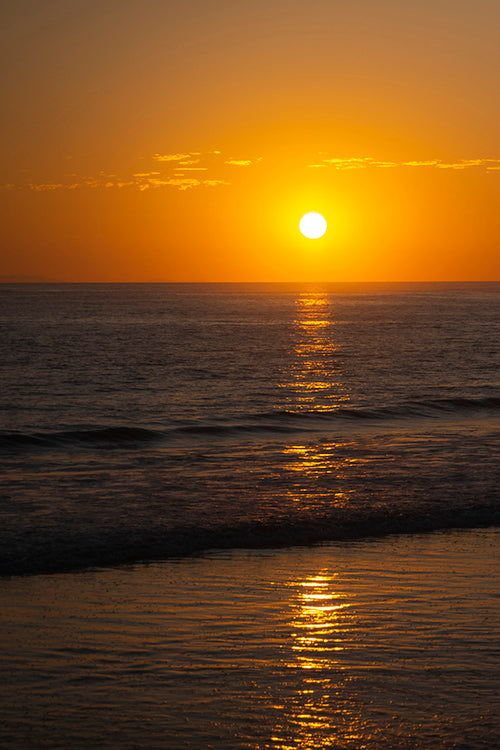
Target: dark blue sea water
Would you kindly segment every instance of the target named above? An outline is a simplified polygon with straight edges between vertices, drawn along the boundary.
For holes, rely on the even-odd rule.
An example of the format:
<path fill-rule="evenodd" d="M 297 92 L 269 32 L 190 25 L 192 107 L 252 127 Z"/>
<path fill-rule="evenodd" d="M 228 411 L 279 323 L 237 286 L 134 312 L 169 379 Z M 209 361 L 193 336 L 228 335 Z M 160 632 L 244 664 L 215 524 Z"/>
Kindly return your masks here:
<path fill-rule="evenodd" d="M 500 444 L 500 283 L 461 284 L 295 285 L 245 284 L 20 284 L 0 285 L 0 573 L 7 574 L 50 572 L 187 555 L 212 549 L 306 545 L 322 541 L 449 528 L 499 524 Z"/>

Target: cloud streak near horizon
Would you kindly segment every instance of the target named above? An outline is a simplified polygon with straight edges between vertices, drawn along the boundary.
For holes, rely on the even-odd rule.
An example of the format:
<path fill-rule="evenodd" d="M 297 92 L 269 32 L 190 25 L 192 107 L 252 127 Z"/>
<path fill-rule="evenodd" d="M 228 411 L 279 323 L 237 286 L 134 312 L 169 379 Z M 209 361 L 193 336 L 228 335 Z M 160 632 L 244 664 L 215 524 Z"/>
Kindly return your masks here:
<path fill-rule="evenodd" d="M 352 158 L 323 158 L 314 163 L 308 164 L 308 168 L 332 168 L 336 170 L 351 170 L 371 168 L 391 168 L 418 167 L 461 170 L 477 167 L 483 167 L 487 171 L 500 170 L 500 159 L 494 158 L 463 159 L 453 162 L 447 162 L 439 159 L 427 160 L 419 160 L 399 162 L 389 161 L 380 161 L 370 157 L 354 157 Z"/>
<path fill-rule="evenodd" d="M 147 169 L 120 176 L 102 171 L 96 176 L 83 176 L 72 172 L 65 179 L 49 180 L 24 179 L 24 181 L 3 183 L 0 188 L 4 190 L 27 190 L 41 192 L 82 189 L 136 189 L 142 192 L 162 188 L 168 188 L 185 191 L 195 188 L 211 188 L 231 185 L 234 179 L 264 163 L 263 157 L 245 158 L 228 157 L 218 150 L 208 152 L 156 153 L 150 158 L 152 169 Z M 500 171 L 500 158 L 484 158 L 462 159 L 450 162 L 438 159 L 398 161 L 386 161 L 368 157 L 327 157 L 323 152 L 317 161 L 309 164 L 303 162 L 299 167 L 311 169 L 340 171 L 349 170 L 384 169 L 425 169 L 458 170 L 481 169 L 487 172 Z"/>

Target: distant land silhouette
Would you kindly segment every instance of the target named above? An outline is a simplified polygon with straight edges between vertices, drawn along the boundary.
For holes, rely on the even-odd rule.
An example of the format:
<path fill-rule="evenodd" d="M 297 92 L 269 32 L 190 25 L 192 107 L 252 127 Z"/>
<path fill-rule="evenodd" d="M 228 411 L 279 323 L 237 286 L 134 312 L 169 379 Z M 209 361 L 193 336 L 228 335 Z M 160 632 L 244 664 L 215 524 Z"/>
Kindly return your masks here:
<path fill-rule="evenodd" d="M 0 275 L 0 283 L 59 283 L 59 280 L 42 276 L 20 275 Z"/>

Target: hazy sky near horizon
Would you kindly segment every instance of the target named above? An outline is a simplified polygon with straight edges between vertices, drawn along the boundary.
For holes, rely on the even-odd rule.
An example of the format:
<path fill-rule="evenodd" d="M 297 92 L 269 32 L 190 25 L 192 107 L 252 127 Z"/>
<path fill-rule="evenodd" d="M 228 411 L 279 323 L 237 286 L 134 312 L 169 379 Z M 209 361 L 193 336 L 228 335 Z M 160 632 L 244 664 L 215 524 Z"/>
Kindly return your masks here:
<path fill-rule="evenodd" d="M 421 0 L 417 3 L 403 0 L 184 0 L 180 2 L 161 0 L 3 0 L 1 12 L 3 158 L 0 177 L 2 207 L 0 276 L 23 274 L 75 281 L 500 280 L 500 78 L 500 3 L 496 0 Z M 317 209 L 327 218 L 328 231 L 319 241 L 302 238 L 297 227 L 302 213 Z"/>

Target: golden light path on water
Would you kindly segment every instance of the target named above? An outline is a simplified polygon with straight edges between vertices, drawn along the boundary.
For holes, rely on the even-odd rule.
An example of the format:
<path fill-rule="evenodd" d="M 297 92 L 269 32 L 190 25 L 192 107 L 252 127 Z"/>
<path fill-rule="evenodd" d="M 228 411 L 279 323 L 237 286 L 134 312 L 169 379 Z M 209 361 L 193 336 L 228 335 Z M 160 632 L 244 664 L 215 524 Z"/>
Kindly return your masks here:
<path fill-rule="evenodd" d="M 293 658 L 289 659 L 286 666 L 297 674 L 297 689 L 288 704 L 281 706 L 283 721 L 278 722 L 272 735 L 272 747 L 281 750 L 290 750 L 332 747 L 333 738 L 343 746 L 364 748 L 368 739 L 357 721 L 357 714 L 346 701 L 345 682 L 349 680 L 346 663 L 342 661 L 343 651 L 352 648 L 353 634 L 357 620 L 354 598 L 338 589 L 337 575 L 325 569 L 314 575 L 288 584 L 290 592 L 290 622 Z"/>
<path fill-rule="evenodd" d="M 283 381 L 281 386 L 287 393 L 292 407 L 299 411 L 327 411 L 349 401 L 348 389 L 341 379 L 341 365 L 339 348 L 335 336 L 335 324 L 333 302 L 329 295 L 323 292 L 311 292 L 298 295 L 296 302 L 296 315 L 294 323 L 295 340 L 293 346 L 295 353 L 295 361 L 291 371 L 283 373 Z"/>
<path fill-rule="evenodd" d="M 338 589 L 337 575 L 326 569 L 304 579 L 288 583 L 290 612 L 289 617 L 292 657 L 286 663 L 287 668 L 297 673 L 296 691 L 286 704 L 278 704 L 274 708 L 281 713 L 283 721 L 278 721 L 271 737 L 272 747 L 278 750 L 303 750 L 332 747 L 332 737 L 346 747 L 364 748 L 368 739 L 356 722 L 357 712 L 347 706 L 345 693 L 346 667 L 341 658 L 347 644 L 352 647 L 352 631 L 357 619 L 353 598 Z M 295 337 L 295 360 L 290 372 L 284 374 L 282 387 L 288 394 L 290 405 L 293 411 L 324 414 L 329 413 L 348 403 L 350 398 L 342 367 L 341 351 L 335 335 L 335 313 L 331 297 L 322 291 L 300 294 L 296 300 Z M 327 500 L 330 508 L 348 505 L 350 493 L 344 489 L 343 480 L 360 460 L 336 454 L 343 443 L 324 439 L 320 441 L 308 441 L 283 447 L 287 470 L 299 475 L 293 500 L 301 505 L 302 510 Z M 312 492 L 303 490 L 319 478 L 321 483 Z M 324 485 L 329 476 L 336 490 Z"/>
<path fill-rule="evenodd" d="M 300 294 L 295 301 L 294 340 L 293 346 L 295 358 L 290 371 L 284 372 L 281 387 L 286 393 L 288 407 L 295 412 L 307 412 L 312 418 L 316 412 L 319 417 L 349 403 L 350 397 L 342 369 L 342 355 L 335 334 L 335 315 L 334 300 L 326 292 L 309 292 Z M 309 484 L 299 480 L 300 475 L 311 480 L 330 478 L 341 482 L 357 459 L 337 455 L 336 451 L 343 443 L 322 440 L 321 443 L 315 442 L 289 444 L 284 446 L 283 453 L 286 458 L 286 469 L 297 474 L 298 478 L 295 489 L 290 490 L 294 500 L 304 505 L 309 501 L 316 503 L 328 497 L 329 504 L 344 505 L 349 495 L 342 487 L 335 490 L 317 487 L 312 493 L 304 490 Z"/>
<path fill-rule="evenodd" d="M 341 635 L 344 623 L 345 610 L 352 605 L 343 601 L 343 596 L 332 588 L 333 582 L 330 576 L 320 574 L 301 582 L 297 612 L 293 622 L 296 631 L 293 635 L 295 643 L 293 650 L 297 652 L 297 657 L 300 664 L 304 669 L 321 668 L 326 664 L 331 665 L 330 652 L 337 652 L 343 650 Z M 325 658 L 326 653 L 329 658 Z"/>

